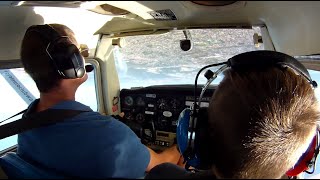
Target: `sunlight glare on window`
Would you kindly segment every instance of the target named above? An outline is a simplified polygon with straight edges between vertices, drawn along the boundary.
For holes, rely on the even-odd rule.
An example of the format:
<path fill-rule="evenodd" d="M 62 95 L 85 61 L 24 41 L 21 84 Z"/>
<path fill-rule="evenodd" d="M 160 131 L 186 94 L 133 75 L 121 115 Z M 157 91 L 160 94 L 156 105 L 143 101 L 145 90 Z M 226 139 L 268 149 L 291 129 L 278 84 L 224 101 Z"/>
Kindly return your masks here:
<path fill-rule="evenodd" d="M 108 21 L 110 21 L 112 17 L 107 15 L 103 15 L 83 9 L 75 8 L 69 8 L 47 7 L 34 7 L 34 12 L 40 15 L 44 18 L 44 24 L 56 23 L 63 24 L 67 26 L 73 30 L 79 43 L 83 44 L 87 44 L 89 48 L 95 48 L 96 46 L 98 36 L 93 36 L 94 33 Z"/>

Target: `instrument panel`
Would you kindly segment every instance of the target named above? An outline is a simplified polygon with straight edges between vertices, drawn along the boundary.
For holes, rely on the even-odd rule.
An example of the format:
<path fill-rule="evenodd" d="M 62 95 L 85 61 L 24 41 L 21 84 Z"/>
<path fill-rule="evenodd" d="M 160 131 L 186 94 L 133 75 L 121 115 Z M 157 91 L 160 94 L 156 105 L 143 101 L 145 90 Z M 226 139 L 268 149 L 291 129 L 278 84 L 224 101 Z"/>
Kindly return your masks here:
<path fill-rule="evenodd" d="M 123 122 L 126 124 L 138 135 L 142 142 L 151 148 L 160 151 L 176 143 L 176 130 L 178 118 L 183 109 L 188 108 L 193 105 L 194 97 L 194 85 L 165 85 L 163 86 L 152 86 L 140 88 L 126 89 L 122 89 L 120 92 L 121 111 L 125 114 Z M 210 100 L 216 86 L 210 86 L 206 91 L 202 99 L 201 107 L 208 107 Z M 201 90 L 200 85 L 196 94 L 198 100 Z"/>

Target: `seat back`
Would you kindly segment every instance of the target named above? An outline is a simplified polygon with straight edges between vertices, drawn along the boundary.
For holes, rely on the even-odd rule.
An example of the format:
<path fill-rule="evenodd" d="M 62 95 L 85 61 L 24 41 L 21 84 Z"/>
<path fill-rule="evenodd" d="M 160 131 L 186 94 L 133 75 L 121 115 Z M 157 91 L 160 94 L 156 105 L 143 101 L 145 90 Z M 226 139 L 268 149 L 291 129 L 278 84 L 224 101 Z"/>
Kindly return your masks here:
<path fill-rule="evenodd" d="M 6 173 L 4 171 L 0 165 L 0 179 L 8 179 L 8 177 Z"/>
<path fill-rule="evenodd" d="M 58 179 L 65 178 L 53 172 L 50 172 L 46 170 L 40 168 L 33 165 L 19 157 L 16 153 L 12 152 L 8 152 L 0 158 L 0 164 L 2 168 L 5 172 L 8 177 L 8 178 L 29 179 L 29 178 L 36 179 Z"/>

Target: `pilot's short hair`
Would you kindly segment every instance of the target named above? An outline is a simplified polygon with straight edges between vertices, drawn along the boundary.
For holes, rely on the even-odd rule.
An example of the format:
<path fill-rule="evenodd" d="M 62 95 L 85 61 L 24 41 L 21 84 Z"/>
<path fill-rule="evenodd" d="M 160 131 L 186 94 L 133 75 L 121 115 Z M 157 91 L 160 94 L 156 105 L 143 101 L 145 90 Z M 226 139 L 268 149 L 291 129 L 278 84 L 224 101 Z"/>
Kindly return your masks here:
<path fill-rule="evenodd" d="M 46 52 L 46 48 L 49 42 L 43 37 L 38 33 L 34 31 L 27 31 L 24 36 L 22 42 L 20 55 L 22 63 L 26 72 L 30 75 L 35 82 L 40 92 L 47 92 L 58 86 L 60 82 L 61 78 L 57 72 L 54 65 L 52 61 Z M 50 24 L 50 26 L 54 28 L 61 36 L 69 36 L 69 40 L 70 38 L 73 43 L 77 43 L 76 42 L 73 31 L 65 25 L 57 24 Z"/>
<path fill-rule="evenodd" d="M 224 72 L 225 77 L 219 85 L 211 100 L 209 108 L 209 116 L 210 138 L 215 147 L 212 149 L 214 165 L 214 171 L 220 176 L 227 178 L 279 178 L 287 172 L 298 160 L 308 147 L 316 133 L 317 122 L 320 118 L 318 103 L 312 86 L 303 78 L 290 69 L 270 68 L 263 72 L 255 71 L 238 73 L 230 69 Z"/>

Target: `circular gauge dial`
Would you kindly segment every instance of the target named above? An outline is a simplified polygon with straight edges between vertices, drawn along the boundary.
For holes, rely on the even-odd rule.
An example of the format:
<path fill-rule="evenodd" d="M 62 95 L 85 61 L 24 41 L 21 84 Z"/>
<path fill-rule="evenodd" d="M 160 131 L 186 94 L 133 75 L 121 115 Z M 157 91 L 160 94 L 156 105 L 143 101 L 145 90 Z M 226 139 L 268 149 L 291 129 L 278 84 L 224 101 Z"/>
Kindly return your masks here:
<path fill-rule="evenodd" d="M 136 100 L 137 107 L 138 106 L 145 106 L 145 102 L 142 97 L 138 97 Z"/>
<path fill-rule="evenodd" d="M 173 109 L 177 109 L 178 108 L 180 104 L 178 100 L 176 99 L 172 99 L 170 102 L 171 108 Z"/>
<path fill-rule="evenodd" d="M 168 105 L 166 100 L 162 98 L 158 100 L 157 103 L 159 109 L 162 110 L 168 109 Z"/>
<path fill-rule="evenodd" d="M 125 112 L 125 120 L 126 118 L 129 122 L 130 121 L 134 120 L 134 117 L 132 113 L 131 112 L 127 112 L 126 114 Z"/>
<path fill-rule="evenodd" d="M 132 106 L 134 101 L 132 97 L 130 96 L 126 96 L 124 102 L 126 106 Z"/>
<path fill-rule="evenodd" d="M 145 119 L 144 115 L 141 113 L 140 113 L 136 115 L 136 121 L 139 123 L 143 123 Z"/>
<path fill-rule="evenodd" d="M 168 119 L 164 117 L 159 117 L 157 123 L 158 128 L 162 130 L 165 130 L 167 128 L 168 124 Z"/>

